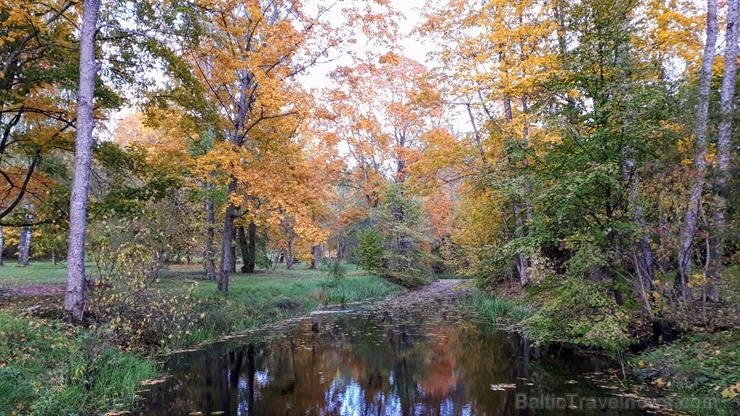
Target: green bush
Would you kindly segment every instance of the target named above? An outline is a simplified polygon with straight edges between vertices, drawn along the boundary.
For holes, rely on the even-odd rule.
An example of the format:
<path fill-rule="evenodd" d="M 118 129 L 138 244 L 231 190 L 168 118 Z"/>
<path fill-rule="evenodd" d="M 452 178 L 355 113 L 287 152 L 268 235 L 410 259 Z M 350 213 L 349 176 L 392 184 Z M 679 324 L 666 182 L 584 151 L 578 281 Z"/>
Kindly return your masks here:
<path fill-rule="evenodd" d="M 549 292 L 549 296 L 540 309 L 522 322 L 525 333 L 529 338 L 539 342 L 550 341 L 566 341 L 588 346 L 603 348 L 612 354 L 620 351 L 632 342 L 628 332 L 629 314 L 615 303 L 609 296 L 610 286 L 596 282 L 573 278 L 567 278 Z"/>
<path fill-rule="evenodd" d="M 345 266 L 343 266 L 339 260 L 337 260 L 330 263 L 328 273 L 329 277 L 336 282 L 341 282 L 345 278 L 347 270 Z"/>
<path fill-rule="evenodd" d="M 379 273 L 383 267 L 382 260 L 384 254 L 383 243 L 383 238 L 380 232 L 374 228 L 364 228 L 358 232 L 358 245 L 355 251 L 354 255 L 357 260 L 358 265 L 368 272 L 375 273 Z"/>

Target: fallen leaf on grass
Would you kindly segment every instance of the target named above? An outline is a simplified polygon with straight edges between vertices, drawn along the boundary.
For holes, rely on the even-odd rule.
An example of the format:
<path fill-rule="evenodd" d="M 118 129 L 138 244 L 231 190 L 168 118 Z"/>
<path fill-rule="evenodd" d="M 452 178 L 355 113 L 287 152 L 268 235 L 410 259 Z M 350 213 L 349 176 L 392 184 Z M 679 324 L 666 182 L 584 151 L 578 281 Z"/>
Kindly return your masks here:
<path fill-rule="evenodd" d="M 156 379 L 151 379 L 142 381 L 140 384 L 144 386 L 154 385 L 162 383 L 166 381 L 167 379 L 167 377 L 162 377 L 164 378 Z"/>

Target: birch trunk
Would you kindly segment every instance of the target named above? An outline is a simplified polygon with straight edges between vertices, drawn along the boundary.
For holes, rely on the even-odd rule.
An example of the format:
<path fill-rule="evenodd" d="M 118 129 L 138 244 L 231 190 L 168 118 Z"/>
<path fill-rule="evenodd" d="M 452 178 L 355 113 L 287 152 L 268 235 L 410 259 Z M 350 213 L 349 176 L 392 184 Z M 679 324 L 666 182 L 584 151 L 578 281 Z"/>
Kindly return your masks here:
<path fill-rule="evenodd" d="M 32 234 L 32 228 L 29 226 L 23 226 L 20 231 L 19 254 L 18 265 L 25 267 L 29 265 L 30 251 L 31 240 Z"/>
<path fill-rule="evenodd" d="M 728 0 L 728 17 L 726 33 L 726 44 L 720 104 L 721 108 L 721 116 L 719 128 L 715 174 L 712 188 L 715 193 L 711 212 L 712 226 L 709 235 L 709 258 L 707 270 L 707 297 L 714 302 L 720 301 L 719 287 L 722 267 L 725 235 L 727 230 L 726 214 L 727 208 L 727 190 L 730 167 L 732 128 L 732 121 L 734 110 L 734 102 L 738 52 L 738 36 L 740 20 L 740 0 Z"/>
<path fill-rule="evenodd" d="M 712 69 L 716 47 L 718 27 L 717 16 L 717 0 L 707 0 L 707 17 L 706 40 L 702 61 L 697 108 L 697 122 L 695 130 L 696 140 L 694 152 L 694 160 L 693 175 L 687 210 L 681 225 L 679 240 L 677 272 L 674 288 L 677 295 L 684 297 L 688 295 L 688 282 L 691 276 L 692 248 L 695 235 L 698 229 L 698 224 L 702 193 L 705 181 L 707 148 L 706 143 L 708 123 L 709 101 L 712 73 Z"/>
<path fill-rule="evenodd" d="M 85 270 L 84 259 L 86 215 L 92 151 L 94 122 L 93 117 L 93 100 L 96 76 L 99 66 L 95 59 L 95 35 L 101 0 L 84 0 L 80 44 L 80 75 L 77 105 L 75 168 L 70 201 L 70 227 L 68 255 L 67 286 L 64 305 L 66 310 L 71 314 L 73 320 L 78 321 L 82 320 L 84 309 L 84 284 Z"/>

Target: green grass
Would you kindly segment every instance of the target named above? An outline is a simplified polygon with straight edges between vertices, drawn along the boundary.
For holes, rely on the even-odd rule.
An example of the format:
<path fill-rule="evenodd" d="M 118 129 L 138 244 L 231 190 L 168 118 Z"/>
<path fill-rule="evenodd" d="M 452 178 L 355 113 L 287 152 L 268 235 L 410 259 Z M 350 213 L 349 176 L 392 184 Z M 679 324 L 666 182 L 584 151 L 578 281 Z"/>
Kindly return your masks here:
<path fill-rule="evenodd" d="M 15 287 L 37 285 L 60 285 L 65 283 L 66 277 L 66 264 L 61 264 L 53 265 L 47 262 L 32 262 L 26 267 L 18 267 L 15 262 L 6 260 L 4 266 L 0 267 L 0 289 L 7 289 Z"/>
<path fill-rule="evenodd" d="M 0 414 L 30 414 L 39 415 L 84 414 L 102 410 L 131 408 L 140 381 L 156 376 L 156 366 L 150 361 L 136 354 L 124 353 L 100 342 L 88 331 L 54 320 L 25 317 L 16 317 L 0 312 L 0 398 Z"/>
<path fill-rule="evenodd" d="M 740 400 L 736 397 L 734 401 L 722 399 L 722 392 L 740 383 L 740 332 L 730 330 L 711 334 L 698 334 L 688 335 L 671 344 L 664 344 L 655 349 L 633 357 L 629 361 L 636 375 L 646 382 L 662 386 L 668 386 L 682 398 L 693 398 L 697 397 L 715 399 L 720 404 L 717 408 L 691 407 L 692 400 L 683 401 L 690 406 L 673 409 L 695 415 L 732 415 L 732 405 L 740 407 Z M 679 399 L 675 403 L 682 403 Z"/>
<path fill-rule="evenodd" d="M 479 289 L 474 289 L 469 297 L 463 300 L 463 304 L 477 313 L 487 322 L 497 324 L 501 323 L 505 320 L 516 322 L 520 321 L 532 314 L 533 310 L 510 299 L 504 298 L 494 297 L 488 293 L 484 292 Z"/>

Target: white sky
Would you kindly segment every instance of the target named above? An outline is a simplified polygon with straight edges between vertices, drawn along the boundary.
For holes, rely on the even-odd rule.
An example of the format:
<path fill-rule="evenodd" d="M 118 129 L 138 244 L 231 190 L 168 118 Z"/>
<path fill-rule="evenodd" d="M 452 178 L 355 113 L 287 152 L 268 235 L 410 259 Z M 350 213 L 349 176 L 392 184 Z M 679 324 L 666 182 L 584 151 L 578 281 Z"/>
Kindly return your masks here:
<path fill-rule="evenodd" d="M 393 7 L 405 14 L 406 20 L 400 22 L 401 31 L 403 35 L 402 44 L 405 50 L 404 55 L 425 64 L 426 56 L 430 49 L 429 45 L 424 45 L 418 41 L 418 37 L 409 35 L 413 28 L 420 23 L 421 16 L 420 9 L 424 6 L 425 0 L 392 0 Z"/>

